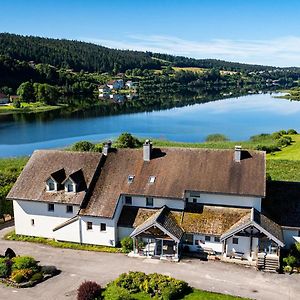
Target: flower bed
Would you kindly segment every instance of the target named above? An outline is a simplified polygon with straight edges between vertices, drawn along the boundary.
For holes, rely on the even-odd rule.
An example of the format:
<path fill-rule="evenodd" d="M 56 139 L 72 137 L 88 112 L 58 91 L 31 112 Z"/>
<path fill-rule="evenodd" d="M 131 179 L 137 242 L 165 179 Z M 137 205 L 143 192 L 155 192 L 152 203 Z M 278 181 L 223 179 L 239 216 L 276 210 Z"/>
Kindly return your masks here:
<path fill-rule="evenodd" d="M 34 285 L 58 274 L 60 272 L 53 266 L 40 266 L 37 261 L 33 258 L 29 256 L 19 256 L 11 257 L 5 256 L 7 257 L 0 257 L 0 282 L 17 288 L 22 288 L 34 286 Z"/>

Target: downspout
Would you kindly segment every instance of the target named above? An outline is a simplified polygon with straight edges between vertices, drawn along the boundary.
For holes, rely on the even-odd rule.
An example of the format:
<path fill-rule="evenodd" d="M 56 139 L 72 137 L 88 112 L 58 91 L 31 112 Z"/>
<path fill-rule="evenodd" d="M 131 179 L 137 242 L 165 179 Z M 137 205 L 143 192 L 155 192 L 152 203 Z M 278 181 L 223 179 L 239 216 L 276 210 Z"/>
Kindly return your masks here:
<path fill-rule="evenodd" d="M 82 243 L 82 223 L 80 215 L 79 217 L 79 241 L 81 245 Z"/>

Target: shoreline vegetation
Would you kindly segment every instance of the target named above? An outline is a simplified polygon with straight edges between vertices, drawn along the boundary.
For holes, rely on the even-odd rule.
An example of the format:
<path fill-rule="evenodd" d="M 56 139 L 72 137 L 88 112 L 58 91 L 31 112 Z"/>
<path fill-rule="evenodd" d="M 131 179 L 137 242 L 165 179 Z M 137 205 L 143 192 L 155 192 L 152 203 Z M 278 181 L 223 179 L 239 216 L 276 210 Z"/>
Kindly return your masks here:
<path fill-rule="evenodd" d="M 152 140 L 155 147 L 178 147 L 197 148 L 220 149 L 233 149 L 235 145 L 241 145 L 243 149 L 256 150 L 262 150 L 267 152 L 266 156 L 267 160 L 266 166 L 267 180 L 300 182 L 300 135 L 293 129 L 286 130 L 288 131 L 283 130 L 269 134 L 261 134 L 253 136 L 248 141 L 231 141 L 225 136 L 221 134 L 213 134 L 208 136 L 205 142 L 197 143 L 192 143 L 176 142 L 157 139 Z M 29 159 L 28 155 L 27 157 L 4 158 L 0 158 L 0 218 L 6 214 L 12 215 L 12 202 L 5 200 L 6 196 Z M 113 141 L 113 147 L 120 148 L 137 148 L 141 147 L 145 139 L 139 139 L 128 133 L 123 133 L 117 139 Z M 66 151 L 85 151 L 102 152 L 103 142 L 94 144 L 87 141 L 80 141 L 64 149 Z"/>
<path fill-rule="evenodd" d="M 300 68 L 285 68 L 237 63 L 211 59 L 198 59 L 155 53 L 112 49 L 84 42 L 53 39 L 4 33 L 0 33 L 0 92 L 2 99 L 10 97 L 12 109 L 0 105 L 0 114 L 27 113 L 46 111 L 62 108 L 60 112 L 84 110 L 98 106 L 106 102 L 111 106 L 126 106 L 127 102 L 132 104 L 127 105 L 126 109 L 134 112 L 137 106 L 146 110 L 152 108 L 154 103 L 163 106 L 169 103 L 167 98 L 177 96 L 173 101 L 173 106 L 192 101 L 185 98 L 200 97 L 205 99 L 207 93 L 226 96 L 248 94 L 254 94 L 260 92 L 291 88 L 298 85 L 300 77 Z M 129 81 L 136 84 L 137 100 L 129 87 L 121 90 L 116 88 L 113 93 L 130 96 L 127 100 L 104 100 L 99 98 L 99 86 L 108 84 L 110 80 L 121 79 L 125 82 Z M 194 90 L 202 90 L 197 95 Z"/>

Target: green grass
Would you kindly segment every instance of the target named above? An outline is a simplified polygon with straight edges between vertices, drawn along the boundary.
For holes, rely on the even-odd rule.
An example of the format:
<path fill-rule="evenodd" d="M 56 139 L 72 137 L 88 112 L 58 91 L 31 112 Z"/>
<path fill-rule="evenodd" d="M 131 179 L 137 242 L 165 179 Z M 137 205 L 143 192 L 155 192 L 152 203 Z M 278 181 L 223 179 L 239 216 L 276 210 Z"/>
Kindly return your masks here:
<path fill-rule="evenodd" d="M 299 181 L 300 183 L 300 160 L 287 160 L 267 159 L 267 173 L 271 176 L 272 180 L 285 181 Z"/>
<path fill-rule="evenodd" d="M 183 300 L 235 300 L 248 299 L 246 298 L 237 297 L 235 296 L 222 294 L 205 291 L 197 289 L 194 289 L 193 292 L 184 297 Z"/>
<path fill-rule="evenodd" d="M 0 108 L 0 114 L 22 113 L 32 113 L 41 112 L 59 109 L 62 107 L 57 105 L 56 106 L 46 105 L 40 102 L 31 103 L 27 103 L 23 102 L 21 104 L 22 107 L 20 108 L 16 108 L 11 105 L 1 105 Z"/>
<path fill-rule="evenodd" d="M 217 293 L 205 291 L 197 289 L 193 289 L 192 293 L 189 294 L 185 296 L 182 300 L 241 300 L 246 299 L 248 298 L 243 298 L 230 295 L 228 295 Z M 132 299 L 141 300 L 149 300 L 153 299 L 150 295 L 142 292 L 141 293 L 131 294 Z"/>
<path fill-rule="evenodd" d="M 17 241 L 29 242 L 48 245 L 52 247 L 61 248 L 65 248 L 77 250 L 93 251 L 98 252 L 123 253 L 121 248 L 119 248 L 106 246 L 94 245 L 83 244 L 68 242 L 62 242 L 51 239 L 44 238 L 40 237 L 35 237 L 15 234 L 15 232 L 13 231 L 8 233 L 4 236 L 4 240 Z"/>
<path fill-rule="evenodd" d="M 267 159 L 272 160 L 274 159 L 279 160 L 296 160 L 294 161 L 300 160 L 300 136 L 299 134 L 297 135 L 291 135 L 289 136 L 293 139 L 293 143 L 289 146 L 282 148 L 281 151 L 272 153 L 267 155 Z"/>
<path fill-rule="evenodd" d="M 20 172 L 23 168 L 27 162 L 29 158 L 27 157 L 18 157 L 16 158 L 1 158 L 0 161 L 0 172 Z"/>

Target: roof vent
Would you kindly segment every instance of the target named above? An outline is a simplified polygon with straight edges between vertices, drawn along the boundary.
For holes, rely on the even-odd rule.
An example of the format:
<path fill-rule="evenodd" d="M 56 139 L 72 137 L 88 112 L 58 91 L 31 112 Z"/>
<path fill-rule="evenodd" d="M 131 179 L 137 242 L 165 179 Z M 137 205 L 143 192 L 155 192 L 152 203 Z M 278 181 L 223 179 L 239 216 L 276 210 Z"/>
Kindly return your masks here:
<path fill-rule="evenodd" d="M 240 146 L 235 146 L 234 156 L 234 160 L 235 162 L 239 162 L 241 161 L 241 157 L 242 147 Z"/>
<path fill-rule="evenodd" d="M 150 140 L 148 139 L 147 139 L 144 144 L 143 147 L 143 160 L 145 161 L 149 161 L 151 160 L 152 144 Z"/>
<path fill-rule="evenodd" d="M 108 140 L 105 144 L 104 142 L 102 153 L 103 153 L 103 155 L 107 156 L 109 151 L 111 148 L 112 143 L 110 139 L 109 142 Z"/>

